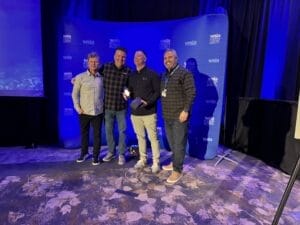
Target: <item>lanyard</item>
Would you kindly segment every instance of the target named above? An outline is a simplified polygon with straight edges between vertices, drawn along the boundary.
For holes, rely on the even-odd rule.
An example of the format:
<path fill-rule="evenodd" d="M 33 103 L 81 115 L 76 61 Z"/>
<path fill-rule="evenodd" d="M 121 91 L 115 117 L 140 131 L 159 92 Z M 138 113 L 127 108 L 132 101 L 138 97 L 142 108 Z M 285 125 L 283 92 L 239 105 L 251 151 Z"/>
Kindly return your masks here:
<path fill-rule="evenodd" d="M 164 89 L 168 89 L 166 88 L 168 83 L 168 82 L 170 78 L 175 72 L 179 67 L 179 64 L 177 64 L 177 65 L 172 72 L 168 75 L 167 74 L 165 80 L 164 85 Z"/>

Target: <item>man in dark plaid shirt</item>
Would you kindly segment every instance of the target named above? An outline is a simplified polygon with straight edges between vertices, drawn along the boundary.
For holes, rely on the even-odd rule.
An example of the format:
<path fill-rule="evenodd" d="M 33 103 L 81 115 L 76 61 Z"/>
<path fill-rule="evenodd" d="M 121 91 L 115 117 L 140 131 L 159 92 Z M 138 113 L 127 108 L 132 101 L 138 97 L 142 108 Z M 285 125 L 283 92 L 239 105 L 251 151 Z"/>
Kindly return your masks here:
<path fill-rule="evenodd" d="M 172 162 L 168 165 L 162 166 L 163 170 L 172 171 L 171 175 L 168 177 L 167 182 L 171 184 L 176 183 L 182 177 L 183 163 L 185 156 L 185 151 L 187 143 L 187 138 L 188 126 L 190 111 L 192 105 L 196 94 L 193 75 L 187 70 L 179 65 L 176 51 L 173 49 L 167 49 L 164 54 L 164 64 L 167 70 L 166 71 L 162 78 L 161 85 L 161 97 L 164 122 L 167 139 L 172 152 Z"/>
<path fill-rule="evenodd" d="M 114 138 L 114 122 L 116 118 L 118 125 L 119 139 L 118 143 L 119 157 L 118 164 L 122 166 L 125 162 L 124 154 L 126 147 L 126 110 L 127 104 L 122 95 L 124 89 L 128 84 L 128 75 L 131 71 L 129 67 L 125 66 L 126 56 L 126 49 L 120 47 L 116 48 L 114 56 L 114 62 L 104 64 L 100 69 L 100 73 L 103 75 L 104 81 L 104 89 L 105 97 L 104 101 L 105 113 L 105 122 L 106 138 L 108 146 L 108 151 L 107 155 L 103 159 L 103 161 L 107 162 L 112 160 L 115 156 L 115 148 L 116 146 Z"/>

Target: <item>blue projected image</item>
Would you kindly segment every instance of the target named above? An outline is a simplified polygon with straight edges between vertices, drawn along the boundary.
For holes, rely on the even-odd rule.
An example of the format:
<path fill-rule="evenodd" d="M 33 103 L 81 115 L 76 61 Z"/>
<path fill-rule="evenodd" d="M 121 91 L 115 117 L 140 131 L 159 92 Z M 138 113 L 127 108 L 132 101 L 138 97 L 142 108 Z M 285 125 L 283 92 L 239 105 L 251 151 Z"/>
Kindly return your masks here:
<path fill-rule="evenodd" d="M 33 96 L 40 97 L 44 95 L 43 88 L 42 46 L 41 35 L 40 0 L 24 0 L 20 1 L 16 0 L 0 0 L 0 28 L 1 32 L 0 39 L 0 96 L 20 96 L 29 97 Z"/>

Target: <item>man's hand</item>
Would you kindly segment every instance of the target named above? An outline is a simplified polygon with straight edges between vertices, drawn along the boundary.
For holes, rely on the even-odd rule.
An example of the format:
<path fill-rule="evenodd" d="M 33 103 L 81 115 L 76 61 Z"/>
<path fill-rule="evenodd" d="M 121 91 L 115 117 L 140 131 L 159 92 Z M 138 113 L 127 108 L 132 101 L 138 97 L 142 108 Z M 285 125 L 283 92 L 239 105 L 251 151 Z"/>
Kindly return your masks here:
<path fill-rule="evenodd" d="M 185 122 L 188 118 L 189 113 L 184 111 L 183 110 L 180 114 L 179 119 L 180 122 Z"/>
<path fill-rule="evenodd" d="M 127 101 L 130 97 L 130 91 L 126 88 L 125 88 L 122 94 L 124 99 Z"/>
<path fill-rule="evenodd" d="M 128 96 L 123 92 L 123 95 L 122 93 L 124 100 L 128 101 L 126 100 L 128 100 Z"/>
<path fill-rule="evenodd" d="M 77 111 L 78 113 L 79 114 L 84 114 L 84 112 L 81 108 Z"/>

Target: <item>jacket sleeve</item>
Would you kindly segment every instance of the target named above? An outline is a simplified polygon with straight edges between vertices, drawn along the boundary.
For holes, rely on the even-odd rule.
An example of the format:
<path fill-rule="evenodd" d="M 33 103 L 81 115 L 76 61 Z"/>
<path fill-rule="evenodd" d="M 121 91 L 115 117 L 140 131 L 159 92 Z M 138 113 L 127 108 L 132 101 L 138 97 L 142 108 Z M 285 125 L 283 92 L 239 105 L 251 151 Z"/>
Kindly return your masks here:
<path fill-rule="evenodd" d="M 186 112 L 189 112 L 194 101 L 194 99 L 196 95 L 196 91 L 194 79 L 193 75 L 188 71 L 185 72 L 183 82 L 184 89 L 184 93 L 185 97 L 184 102 L 184 109 L 182 109 Z"/>
<path fill-rule="evenodd" d="M 149 106 L 150 105 L 155 104 L 155 102 L 159 99 L 160 95 L 160 83 L 161 85 L 160 76 L 159 78 L 158 74 L 154 73 L 153 72 L 151 82 L 153 90 L 153 91 L 147 100 L 146 100 Z"/>

